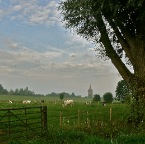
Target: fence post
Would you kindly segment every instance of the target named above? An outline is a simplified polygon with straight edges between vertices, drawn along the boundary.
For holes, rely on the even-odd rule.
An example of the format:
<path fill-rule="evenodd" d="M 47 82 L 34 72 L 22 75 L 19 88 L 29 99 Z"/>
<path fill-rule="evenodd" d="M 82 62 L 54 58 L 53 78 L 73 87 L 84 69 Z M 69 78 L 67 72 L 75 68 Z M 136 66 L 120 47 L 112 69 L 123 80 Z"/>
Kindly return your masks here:
<path fill-rule="evenodd" d="M 78 110 L 78 126 L 80 126 L 80 110 Z"/>
<path fill-rule="evenodd" d="M 26 133 L 27 131 L 28 126 L 27 123 L 27 112 L 25 107 L 24 109 L 25 113 L 25 118 L 26 118 L 25 122 L 26 120 L 25 124 L 26 123 L 25 127 L 26 129 Z"/>
<path fill-rule="evenodd" d="M 12 123 L 10 123 L 11 117 L 10 119 L 11 114 L 10 113 L 10 109 L 8 109 L 8 120 L 9 126 L 8 124 L 9 130 L 9 139 L 11 136 L 11 128 L 10 124 Z"/>
<path fill-rule="evenodd" d="M 42 126 L 44 131 L 47 131 L 47 106 L 42 106 Z"/>
<path fill-rule="evenodd" d="M 62 128 L 62 112 L 60 110 L 60 128 Z"/>
<path fill-rule="evenodd" d="M 87 110 L 87 127 L 90 127 L 89 120 L 89 114 Z"/>
<path fill-rule="evenodd" d="M 110 108 L 110 123 L 112 120 L 112 108 Z"/>

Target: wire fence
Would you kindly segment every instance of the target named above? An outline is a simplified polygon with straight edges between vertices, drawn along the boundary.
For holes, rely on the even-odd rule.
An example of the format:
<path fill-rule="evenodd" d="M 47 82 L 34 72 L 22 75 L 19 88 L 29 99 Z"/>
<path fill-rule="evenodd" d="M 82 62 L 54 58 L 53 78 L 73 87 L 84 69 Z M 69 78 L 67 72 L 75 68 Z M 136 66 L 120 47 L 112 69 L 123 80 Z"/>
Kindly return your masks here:
<path fill-rule="evenodd" d="M 97 115 L 95 111 L 94 115 L 91 111 L 89 114 L 89 111 L 84 111 L 78 110 L 76 115 L 68 115 L 70 116 L 66 115 L 68 116 L 63 115 L 63 113 L 64 112 L 60 111 L 59 120 L 59 124 L 60 128 L 64 128 L 64 127 L 68 126 L 72 127 L 70 126 L 82 127 L 84 126 L 91 127 L 92 123 L 95 124 L 93 123 L 103 122 L 102 118 Z M 106 121 L 110 123 L 112 123 L 112 109 L 111 107 L 108 111 L 108 119 Z"/>

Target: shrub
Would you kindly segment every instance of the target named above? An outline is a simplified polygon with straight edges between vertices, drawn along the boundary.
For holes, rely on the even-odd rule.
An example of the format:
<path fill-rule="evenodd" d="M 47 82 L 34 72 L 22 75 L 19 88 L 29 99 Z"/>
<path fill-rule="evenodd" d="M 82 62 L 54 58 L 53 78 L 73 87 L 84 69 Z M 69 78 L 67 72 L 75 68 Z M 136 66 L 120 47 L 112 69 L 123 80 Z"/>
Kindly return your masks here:
<path fill-rule="evenodd" d="M 101 100 L 101 98 L 99 94 L 95 94 L 93 100 L 93 102 L 100 102 Z"/>
<path fill-rule="evenodd" d="M 113 97 L 112 93 L 108 92 L 106 92 L 103 96 L 104 101 L 108 103 L 111 103 L 113 101 Z"/>

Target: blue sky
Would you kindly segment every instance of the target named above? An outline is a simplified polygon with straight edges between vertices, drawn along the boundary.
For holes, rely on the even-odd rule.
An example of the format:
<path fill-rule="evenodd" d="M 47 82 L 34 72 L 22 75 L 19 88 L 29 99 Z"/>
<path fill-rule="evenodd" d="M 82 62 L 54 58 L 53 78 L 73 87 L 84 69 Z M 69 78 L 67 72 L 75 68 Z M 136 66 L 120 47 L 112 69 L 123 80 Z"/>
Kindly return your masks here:
<path fill-rule="evenodd" d="M 121 78 L 118 74 L 117 70 L 113 66 L 110 61 L 104 61 L 96 57 L 96 53 L 94 50 L 95 45 L 88 41 L 82 38 L 77 35 L 71 30 L 65 29 L 61 21 L 62 17 L 57 9 L 58 4 L 58 0 L 0 0 L 0 82 L 7 90 L 19 88 L 24 88 L 28 86 L 28 88 L 36 93 L 40 93 L 45 94 L 53 92 L 59 93 L 60 92 L 66 92 L 70 93 L 74 92 L 77 96 L 78 95 L 86 96 L 90 83 L 95 94 L 99 94 L 102 95 L 106 92 L 111 92 L 115 94 L 116 85 Z"/>

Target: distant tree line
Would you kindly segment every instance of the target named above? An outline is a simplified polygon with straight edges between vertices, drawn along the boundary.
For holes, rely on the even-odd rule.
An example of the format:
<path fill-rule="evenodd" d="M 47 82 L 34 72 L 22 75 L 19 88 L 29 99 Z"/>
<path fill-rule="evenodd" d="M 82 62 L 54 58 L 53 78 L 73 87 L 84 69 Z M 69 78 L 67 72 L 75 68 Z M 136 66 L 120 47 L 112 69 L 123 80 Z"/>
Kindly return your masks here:
<path fill-rule="evenodd" d="M 54 96 L 52 97 L 56 96 L 54 97 L 60 97 L 60 100 L 61 98 L 63 93 L 63 97 L 67 98 L 68 97 L 81 97 L 81 95 L 75 95 L 75 93 L 73 91 L 72 94 L 66 93 L 67 92 L 58 93 L 52 92 L 52 93 L 45 95 L 48 96 Z M 60 96 L 60 95 L 61 95 L 61 96 Z"/>
<path fill-rule="evenodd" d="M 9 92 L 7 89 L 3 88 L 3 87 L 0 83 L 0 95 L 9 95 L 26 96 L 43 96 L 54 97 L 58 97 L 62 100 L 65 96 L 65 98 L 74 97 L 81 97 L 81 95 L 75 95 L 75 93 L 73 92 L 70 94 L 65 92 L 57 93 L 53 92 L 45 95 L 43 94 L 35 94 L 34 91 L 29 90 L 28 87 L 24 88 L 19 88 L 21 89 L 16 88 L 15 90 L 10 89 Z M 116 97 L 114 99 L 121 101 L 130 101 L 130 99 L 132 96 L 133 90 L 132 92 L 132 87 L 127 83 L 123 80 L 119 81 L 116 87 Z M 108 92 L 106 92 L 102 97 L 104 102 L 111 103 L 113 101 L 113 97 L 112 93 Z M 95 94 L 92 100 L 94 102 L 100 102 L 101 100 L 101 96 L 99 94 Z"/>
<path fill-rule="evenodd" d="M 10 89 L 10 90 L 9 92 L 6 88 L 5 90 L 1 84 L 0 85 L 0 95 L 20 95 L 27 96 L 31 96 L 38 95 L 36 94 L 32 91 L 29 90 L 27 86 L 25 89 L 21 88 L 20 89 L 16 88 L 15 90 Z"/>
<path fill-rule="evenodd" d="M 25 96 L 48 96 L 59 97 L 60 95 L 60 93 L 57 93 L 53 92 L 49 94 L 43 95 L 45 94 L 35 94 L 34 91 L 29 90 L 28 87 L 24 88 L 19 88 L 21 89 L 16 88 L 15 90 L 10 89 L 9 92 L 6 88 L 5 90 L 1 84 L 0 85 L 0 95 L 10 95 Z M 71 94 L 63 92 L 65 98 L 66 97 L 76 97 L 76 95 L 75 96 L 74 92 Z M 78 95 L 77 97 L 81 97 L 81 95 Z"/>

